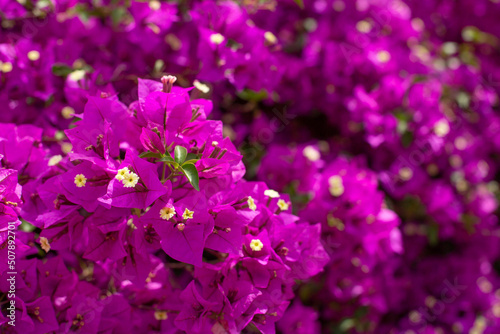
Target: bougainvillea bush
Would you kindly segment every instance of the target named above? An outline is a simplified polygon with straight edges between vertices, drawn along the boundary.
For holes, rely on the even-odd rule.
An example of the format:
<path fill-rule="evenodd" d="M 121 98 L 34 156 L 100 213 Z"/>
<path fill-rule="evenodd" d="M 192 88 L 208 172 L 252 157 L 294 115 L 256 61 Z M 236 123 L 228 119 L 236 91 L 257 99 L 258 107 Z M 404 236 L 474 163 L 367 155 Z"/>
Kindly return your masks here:
<path fill-rule="evenodd" d="M 498 219 L 500 160 L 500 2 L 492 0 L 236 0 L 230 1 L 160 0 L 0 0 L 0 333 L 256 333 L 495 334 L 500 332 L 500 227 Z"/>

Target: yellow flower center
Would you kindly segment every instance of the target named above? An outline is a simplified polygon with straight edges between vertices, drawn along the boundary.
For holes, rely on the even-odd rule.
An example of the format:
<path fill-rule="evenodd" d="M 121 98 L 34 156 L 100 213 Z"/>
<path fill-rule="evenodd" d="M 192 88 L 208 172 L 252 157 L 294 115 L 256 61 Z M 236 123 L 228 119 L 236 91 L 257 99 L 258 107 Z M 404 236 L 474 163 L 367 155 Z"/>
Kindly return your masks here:
<path fill-rule="evenodd" d="M 365 33 L 371 32 L 370 31 L 372 27 L 370 23 L 368 21 L 362 20 L 363 21 L 358 21 L 356 25 L 356 29 L 360 32 Z"/>
<path fill-rule="evenodd" d="M 80 80 L 84 78 L 86 74 L 85 70 L 78 70 L 71 72 L 68 76 L 68 77 L 71 81 L 75 81 L 75 82 Z"/>
<path fill-rule="evenodd" d="M 344 189 L 343 182 L 341 177 L 337 175 L 330 177 L 328 181 L 329 183 L 329 190 L 331 195 L 335 197 L 339 197 L 340 196 L 344 193 Z"/>
<path fill-rule="evenodd" d="M 339 219 L 335 217 L 331 214 L 329 214 L 327 218 L 328 226 L 333 227 L 331 228 L 336 227 L 339 231 L 343 231 L 345 228 L 345 226 L 343 222 Z"/>
<path fill-rule="evenodd" d="M 247 202 L 247 203 L 249 207 L 252 211 L 255 211 L 257 207 L 256 206 L 254 199 L 250 196 L 249 195 Z"/>
<path fill-rule="evenodd" d="M 61 149 L 65 154 L 66 152 L 66 154 L 71 152 L 73 148 L 72 144 L 67 142 L 61 144 Z"/>
<path fill-rule="evenodd" d="M 150 9 L 155 11 L 160 9 L 161 7 L 161 3 L 159 1 L 155 0 L 151 1 L 150 0 L 149 5 Z"/>
<path fill-rule="evenodd" d="M 129 172 L 128 175 L 126 175 L 122 182 L 123 182 L 124 187 L 128 188 L 132 188 L 136 186 L 139 180 L 139 176 L 133 172 Z"/>
<path fill-rule="evenodd" d="M 279 198 L 279 193 L 274 190 L 270 189 L 264 191 L 264 195 L 269 197 L 272 198 Z"/>
<path fill-rule="evenodd" d="M 210 90 L 210 87 L 208 85 L 204 84 L 197 80 L 194 80 L 193 85 L 199 90 L 203 93 L 208 94 Z"/>
<path fill-rule="evenodd" d="M 275 35 L 272 32 L 268 31 L 266 32 L 265 32 L 264 36 L 267 42 L 271 43 L 269 44 L 273 44 L 277 43 L 277 39 Z"/>
<path fill-rule="evenodd" d="M 157 310 L 156 312 L 155 310 L 154 316 L 156 320 L 160 320 L 159 321 L 168 319 L 168 316 L 166 311 L 162 310 Z"/>
<path fill-rule="evenodd" d="M 445 136 L 449 133 L 450 129 L 449 124 L 446 120 L 442 119 L 435 124 L 434 129 L 435 134 L 440 137 L 444 137 Z"/>
<path fill-rule="evenodd" d="M 50 251 L 50 245 L 48 239 L 44 237 L 40 237 L 41 248 L 47 253 Z"/>
<path fill-rule="evenodd" d="M 210 41 L 213 43 L 218 45 L 224 42 L 225 38 L 221 34 L 217 33 L 215 33 L 210 36 Z"/>
<path fill-rule="evenodd" d="M 399 175 L 403 181 L 407 181 L 411 179 L 413 175 L 413 170 L 408 167 L 404 167 L 399 170 Z"/>
<path fill-rule="evenodd" d="M 194 211 L 190 211 L 190 210 L 186 208 L 182 216 L 184 220 L 185 219 L 193 219 Z"/>
<path fill-rule="evenodd" d="M 56 155 L 52 157 L 51 157 L 48 162 L 48 166 L 54 166 L 58 164 L 62 159 L 62 156 L 60 155 Z"/>
<path fill-rule="evenodd" d="M 72 107 L 68 106 L 67 106 L 63 108 L 62 107 L 61 114 L 65 119 L 69 119 L 72 118 L 75 111 Z"/>
<path fill-rule="evenodd" d="M 285 211 L 288 210 L 289 206 L 289 204 L 282 199 L 279 199 L 277 203 L 277 204 L 281 211 Z"/>
<path fill-rule="evenodd" d="M 117 171 L 117 176 L 116 174 L 115 179 L 120 180 L 118 181 L 123 181 L 130 173 L 129 169 L 126 167 L 123 168 Z"/>
<path fill-rule="evenodd" d="M 38 60 L 40 58 L 40 54 L 39 51 L 33 50 L 28 52 L 27 56 L 29 60 L 34 61 Z"/>
<path fill-rule="evenodd" d="M 83 174 L 77 174 L 75 177 L 74 182 L 77 187 L 84 187 L 86 185 L 87 179 Z"/>
<path fill-rule="evenodd" d="M 170 219 L 174 216 L 176 212 L 174 207 L 170 207 L 166 206 L 160 210 L 160 217 L 165 220 L 169 220 Z"/>
<path fill-rule="evenodd" d="M 381 63 L 387 63 L 391 58 L 391 57 L 390 53 L 384 50 L 380 51 L 376 54 L 376 56 L 377 60 Z"/>
<path fill-rule="evenodd" d="M 12 63 L 8 62 L 2 63 L 0 61 L 0 71 L 4 73 L 8 73 L 12 71 L 13 70 L 13 66 Z"/>
<path fill-rule="evenodd" d="M 254 251 L 261 251 L 264 245 L 263 244 L 259 239 L 252 239 L 250 243 L 250 248 Z"/>
<path fill-rule="evenodd" d="M 304 148 L 303 153 L 304 156 L 311 161 L 315 161 L 319 160 L 321 156 L 319 151 L 315 148 L 312 146 L 308 146 Z"/>

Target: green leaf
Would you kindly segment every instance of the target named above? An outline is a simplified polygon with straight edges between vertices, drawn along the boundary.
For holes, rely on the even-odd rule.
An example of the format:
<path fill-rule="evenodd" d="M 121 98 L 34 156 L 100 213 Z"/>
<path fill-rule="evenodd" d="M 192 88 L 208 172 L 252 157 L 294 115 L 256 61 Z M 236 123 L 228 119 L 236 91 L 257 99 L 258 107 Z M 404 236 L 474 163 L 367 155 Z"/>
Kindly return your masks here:
<path fill-rule="evenodd" d="M 401 136 L 401 141 L 404 148 L 408 148 L 411 144 L 413 141 L 413 133 L 408 131 L 405 131 Z"/>
<path fill-rule="evenodd" d="M 243 45 L 242 44 L 237 42 L 236 40 L 232 39 L 228 39 L 226 45 L 228 47 L 234 50 L 237 50 L 243 47 Z"/>
<path fill-rule="evenodd" d="M 294 1 L 302 10 L 304 7 L 304 5 L 303 0 L 294 0 Z"/>
<path fill-rule="evenodd" d="M 157 161 L 168 162 L 172 162 L 175 160 L 169 155 L 164 155 Z"/>
<path fill-rule="evenodd" d="M 195 166 L 191 164 L 188 164 L 181 167 L 180 168 L 191 184 L 198 192 L 199 190 L 199 177 L 198 172 Z"/>
<path fill-rule="evenodd" d="M 340 323 L 340 327 L 339 327 L 341 331 L 345 332 L 354 327 L 355 325 L 355 323 L 353 319 L 351 318 L 346 318 Z"/>
<path fill-rule="evenodd" d="M 87 22 L 89 21 L 92 15 L 85 4 L 77 4 L 74 8 L 78 16 L 82 21 Z"/>
<path fill-rule="evenodd" d="M 167 163 L 169 165 L 173 166 L 174 169 L 177 169 L 180 165 L 176 162 L 170 157 L 166 156 L 162 157 L 162 158 L 157 160 L 157 161 Z"/>
<path fill-rule="evenodd" d="M 187 154 L 187 149 L 184 147 L 179 145 L 175 147 L 174 153 L 175 161 L 180 164 L 181 164 L 186 160 Z"/>
<path fill-rule="evenodd" d="M 165 66 L 164 61 L 160 59 L 156 60 L 156 61 L 154 65 L 154 68 L 155 72 L 160 72 L 158 73 L 162 72 Z"/>
<path fill-rule="evenodd" d="M 461 220 L 464 224 L 464 226 L 468 233 L 471 234 L 475 233 L 476 231 L 475 225 L 478 223 L 479 223 L 479 218 L 477 217 L 472 214 L 469 214 L 465 213 L 467 214 L 462 214 Z"/>
<path fill-rule="evenodd" d="M 237 93 L 240 98 L 245 100 L 248 101 L 259 102 L 267 98 L 268 94 L 267 90 L 263 89 L 259 91 L 249 90 L 251 89 L 246 89 Z"/>
<path fill-rule="evenodd" d="M 138 156 L 141 158 L 161 158 L 161 154 L 160 153 L 150 152 L 152 151 L 147 151 L 142 153 Z"/>
<path fill-rule="evenodd" d="M 193 164 L 193 165 L 200 159 L 189 159 L 191 160 L 187 160 L 181 165 L 183 166 L 189 164 Z"/>
<path fill-rule="evenodd" d="M 26 232 L 33 232 L 36 228 L 35 226 L 26 221 L 22 219 L 21 222 L 22 220 L 21 227 L 20 225 L 19 229 Z"/>
<path fill-rule="evenodd" d="M 64 64 L 55 64 L 53 65 L 52 66 L 52 73 L 56 76 L 64 77 L 70 74 L 73 70 L 72 68 Z"/>
<path fill-rule="evenodd" d="M 431 246 L 435 246 L 438 244 L 439 238 L 439 225 L 435 223 L 431 223 L 428 227 L 427 232 L 428 241 Z"/>
<path fill-rule="evenodd" d="M 123 21 L 127 13 L 126 9 L 122 7 L 118 7 L 112 10 L 110 15 L 113 25 L 116 26 Z"/>

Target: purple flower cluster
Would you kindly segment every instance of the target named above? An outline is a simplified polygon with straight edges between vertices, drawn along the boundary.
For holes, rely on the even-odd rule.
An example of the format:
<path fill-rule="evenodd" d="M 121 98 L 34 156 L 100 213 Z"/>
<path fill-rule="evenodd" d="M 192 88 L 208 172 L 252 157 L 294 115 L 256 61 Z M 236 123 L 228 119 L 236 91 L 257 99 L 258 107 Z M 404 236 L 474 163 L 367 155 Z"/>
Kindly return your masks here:
<path fill-rule="evenodd" d="M 0 182 L 1 324 L 3 332 L 36 333 L 262 333 L 495 334 L 500 330 L 500 233 L 499 225 L 500 125 L 500 5 L 494 0 L 356 0 L 168 1 L 0 0 Z M 12 299 L 16 309 L 16 327 L 9 325 Z M 11 274 L 15 270 L 15 298 L 9 298 Z"/>
<path fill-rule="evenodd" d="M 190 98 L 188 89 L 172 87 L 176 77 L 168 76 L 159 81 L 139 80 L 139 99 L 127 107 L 114 96 L 89 97 L 83 113 L 73 116 L 78 119 L 65 133 L 67 140 L 45 144 L 41 129 L 28 125 L 3 125 L 2 132 L 12 134 L 2 139 L 2 242 L 6 242 L 9 222 L 19 226 L 18 215 L 27 221 L 28 231 L 17 236 L 16 306 L 18 323 L 11 328 L 23 333 L 61 332 L 175 332 L 181 330 L 191 333 L 224 332 L 238 333 L 245 328 L 256 328 L 265 333 L 271 333 L 294 295 L 292 288 L 297 280 L 307 279 L 321 271 L 329 258 L 320 242 L 320 226 L 301 221 L 291 213 L 290 199 L 258 182 L 247 182 L 242 179 L 245 170 L 239 154 L 230 140 L 222 137 L 222 122 L 206 119 L 213 109 L 210 101 Z M 72 151 L 64 156 L 60 154 L 62 145 L 71 145 Z M 8 276 L 10 270 L 2 263 L 3 276 Z M 3 317 L 4 325 L 10 319 Z"/>

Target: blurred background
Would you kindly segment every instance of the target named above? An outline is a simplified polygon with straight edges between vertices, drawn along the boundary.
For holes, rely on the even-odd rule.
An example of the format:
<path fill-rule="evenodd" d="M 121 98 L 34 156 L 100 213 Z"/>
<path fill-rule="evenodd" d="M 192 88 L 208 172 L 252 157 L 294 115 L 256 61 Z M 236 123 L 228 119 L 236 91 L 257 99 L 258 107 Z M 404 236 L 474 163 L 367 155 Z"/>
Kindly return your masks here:
<path fill-rule="evenodd" d="M 297 297 L 277 327 L 281 333 L 374 333 L 389 334 L 500 333 L 500 231 L 498 222 L 500 127 L 498 96 L 500 89 L 500 3 L 496 0 L 279 0 L 206 1 L 0 0 L 0 122 L 43 126 L 43 140 L 60 146 L 61 155 L 73 149 L 61 129 L 66 129 L 82 111 L 88 96 L 116 96 L 127 105 L 137 99 L 137 78 L 158 80 L 167 73 L 177 76 L 177 85 L 194 88 L 192 95 L 213 100 L 214 108 L 210 118 L 224 120 L 224 132 L 242 152 L 247 171 L 245 179 L 265 181 L 272 189 L 289 194 L 294 213 L 305 221 L 322 224 L 322 242 L 331 259 L 324 272 L 309 281 L 298 282 Z"/>

